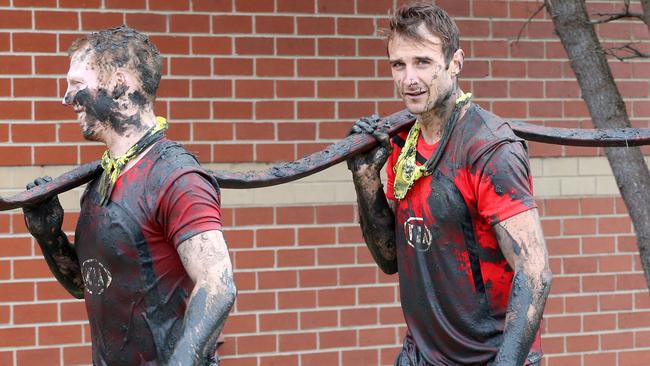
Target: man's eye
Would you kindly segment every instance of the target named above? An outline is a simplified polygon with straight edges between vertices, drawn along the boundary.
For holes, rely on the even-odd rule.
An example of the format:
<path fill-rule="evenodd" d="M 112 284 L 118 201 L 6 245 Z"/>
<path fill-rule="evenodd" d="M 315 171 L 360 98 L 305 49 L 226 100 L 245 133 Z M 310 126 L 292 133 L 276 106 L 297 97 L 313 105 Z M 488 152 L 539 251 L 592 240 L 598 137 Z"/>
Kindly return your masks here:
<path fill-rule="evenodd" d="M 419 65 L 429 65 L 430 63 L 430 61 L 428 60 L 418 60 L 417 63 Z"/>
<path fill-rule="evenodd" d="M 400 62 L 394 62 L 396 63 L 392 63 L 392 67 L 395 68 L 400 68 L 404 66 L 404 64 Z"/>

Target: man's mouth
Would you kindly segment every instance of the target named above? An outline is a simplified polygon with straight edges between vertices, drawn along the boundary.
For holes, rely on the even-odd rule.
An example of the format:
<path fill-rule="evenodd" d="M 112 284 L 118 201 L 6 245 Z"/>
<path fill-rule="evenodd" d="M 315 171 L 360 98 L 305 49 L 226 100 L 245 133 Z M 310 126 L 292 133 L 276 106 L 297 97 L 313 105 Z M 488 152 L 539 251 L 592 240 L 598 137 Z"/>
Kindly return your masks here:
<path fill-rule="evenodd" d="M 418 97 L 425 94 L 425 91 L 421 90 L 417 90 L 415 91 L 410 91 L 404 92 L 404 95 L 411 97 Z"/>

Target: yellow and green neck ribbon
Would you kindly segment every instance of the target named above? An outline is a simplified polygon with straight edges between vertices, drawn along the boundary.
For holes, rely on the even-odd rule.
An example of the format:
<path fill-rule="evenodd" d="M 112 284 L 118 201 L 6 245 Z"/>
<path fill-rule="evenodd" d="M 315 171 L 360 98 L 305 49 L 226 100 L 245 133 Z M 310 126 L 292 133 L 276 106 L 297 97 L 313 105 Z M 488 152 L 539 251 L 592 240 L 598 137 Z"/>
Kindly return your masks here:
<path fill-rule="evenodd" d="M 454 110 L 445 126 L 445 130 L 440 142 L 431 158 L 425 164 L 418 166 L 416 163 L 417 145 L 421 129 L 421 125 L 418 119 L 411 128 L 396 163 L 393 168 L 395 175 L 393 186 L 394 195 L 397 200 L 403 199 L 409 190 L 417 180 L 423 176 L 432 174 L 449 138 L 463 106 L 468 103 L 471 99 L 472 94 L 460 91 L 461 95 L 456 99 Z"/>
<path fill-rule="evenodd" d="M 104 170 L 99 182 L 99 191 L 101 198 L 100 204 L 104 205 L 109 202 L 114 186 L 124 167 L 132 160 L 141 154 L 145 150 L 164 137 L 168 124 L 165 118 L 157 116 L 155 125 L 148 130 L 136 143 L 128 149 L 126 153 L 115 158 L 111 158 L 109 150 L 105 151 L 101 159 L 101 166 Z"/>

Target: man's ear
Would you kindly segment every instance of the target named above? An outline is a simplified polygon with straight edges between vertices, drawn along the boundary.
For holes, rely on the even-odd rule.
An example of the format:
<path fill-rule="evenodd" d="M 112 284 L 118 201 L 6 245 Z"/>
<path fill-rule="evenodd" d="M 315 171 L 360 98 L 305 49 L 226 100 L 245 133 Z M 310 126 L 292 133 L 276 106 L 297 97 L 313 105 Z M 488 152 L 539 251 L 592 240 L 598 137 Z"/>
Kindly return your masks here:
<path fill-rule="evenodd" d="M 115 100 L 119 99 L 129 88 L 127 84 L 127 78 L 125 73 L 121 70 L 118 70 L 114 73 L 113 78 L 115 85 L 114 89 L 111 93 L 111 97 Z"/>
<path fill-rule="evenodd" d="M 452 76 L 458 76 L 458 75 L 461 71 L 463 67 L 464 59 L 464 52 L 462 49 L 458 49 L 454 54 L 452 57 L 450 64 L 450 70 L 452 74 Z"/>

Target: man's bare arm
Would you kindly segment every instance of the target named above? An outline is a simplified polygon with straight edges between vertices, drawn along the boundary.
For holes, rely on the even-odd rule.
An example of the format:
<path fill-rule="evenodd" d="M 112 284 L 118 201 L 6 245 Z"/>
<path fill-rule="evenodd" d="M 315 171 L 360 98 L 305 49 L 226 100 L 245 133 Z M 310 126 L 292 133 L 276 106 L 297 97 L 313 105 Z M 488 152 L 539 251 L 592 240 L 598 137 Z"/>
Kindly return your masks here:
<path fill-rule="evenodd" d="M 236 294 L 236 289 L 233 279 L 232 267 L 225 241 L 221 232 L 217 230 L 212 230 L 196 235 L 180 244 L 177 249 L 184 266 L 195 285 L 190 297 L 183 323 L 183 332 L 175 347 L 168 364 L 173 366 L 182 365 L 200 365 L 206 357 L 212 356 L 209 352 L 213 351 L 215 343 L 235 300 Z"/>
<path fill-rule="evenodd" d="M 370 133 L 380 142 L 380 146 L 371 151 L 348 160 L 348 167 L 352 172 L 357 198 L 362 233 L 367 246 L 373 258 L 382 271 L 388 274 L 393 274 L 397 272 L 395 232 L 395 222 L 393 210 L 386 199 L 380 177 L 380 172 L 390 153 L 390 146 L 387 134 L 377 127 L 377 118 L 370 117 L 358 120 L 352 130 L 353 133 Z"/>
<path fill-rule="evenodd" d="M 26 226 L 39 245 L 50 270 L 61 285 L 74 297 L 80 299 L 84 296 L 84 288 L 80 266 L 75 249 L 70 243 L 66 235 L 62 230 L 64 212 L 56 196 L 34 207 L 25 207 L 23 210 Z M 34 182 L 27 185 L 27 190 L 52 180 L 49 176 L 42 178 L 37 178 Z"/>
<path fill-rule="evenodd" d="M 540 324 L 546 300 L 550 291 L 552 276 L 549 266 L 548 255 L 537 210 L 531 209 L 493 226 L 499 245 L 506 259 L 515 272 L 511 289 L 507 311 L 503 342 L 494 361 L 494 365 L 523 365 L 529 352 Z"/>

